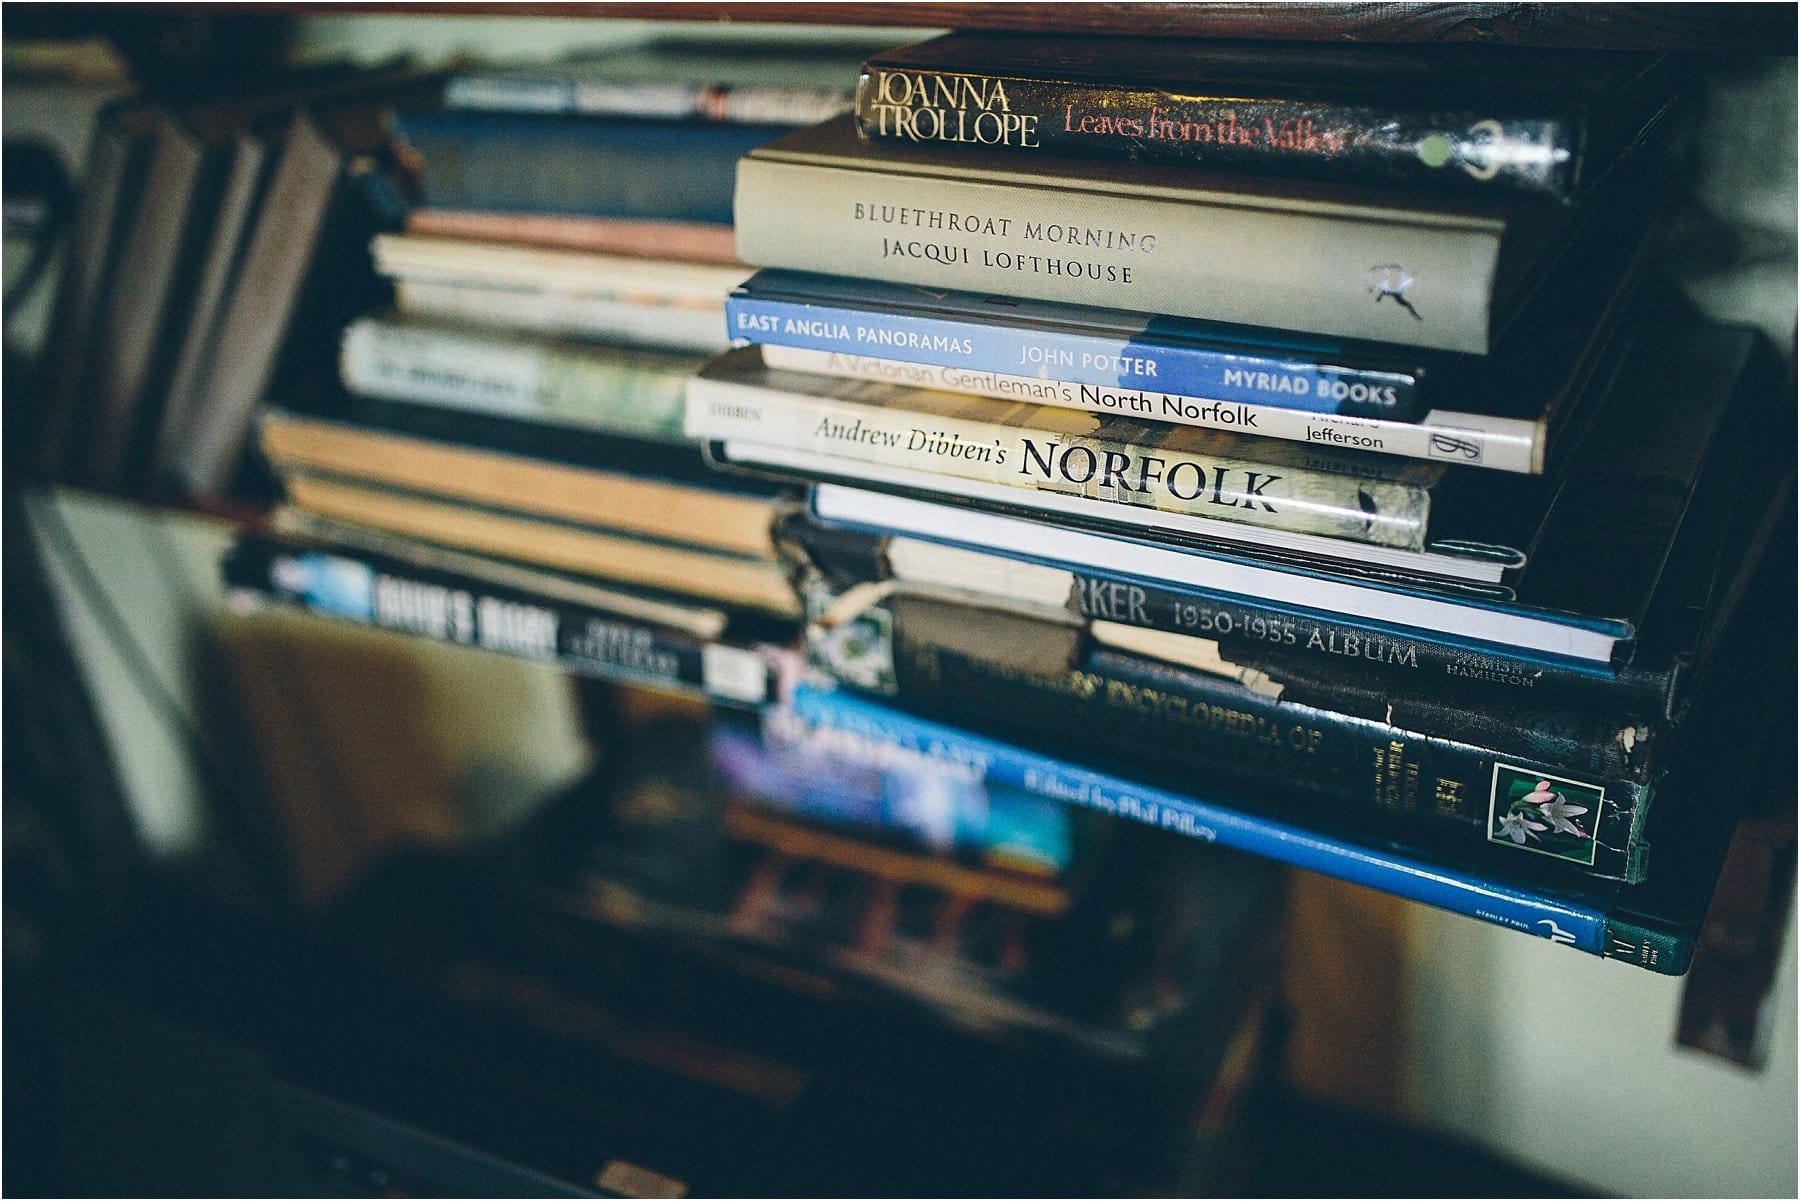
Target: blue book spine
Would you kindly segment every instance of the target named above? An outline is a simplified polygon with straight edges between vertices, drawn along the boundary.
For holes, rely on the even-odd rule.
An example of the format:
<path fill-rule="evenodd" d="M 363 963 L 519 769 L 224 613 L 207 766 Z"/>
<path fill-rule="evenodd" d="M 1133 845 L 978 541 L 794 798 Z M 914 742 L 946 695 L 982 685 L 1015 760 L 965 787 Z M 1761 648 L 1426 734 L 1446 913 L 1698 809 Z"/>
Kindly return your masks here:
<path fill-rule="evenodd" d="M 964 389 L 992 395 L 998 387 L 1018 393 L 1017 399 L 1266 433 L 1254 412 L 1186 413 L 1183 405 L 1248 406 L 1310 413 L 1415 420 L 1424 412 L 1419 375 L 1335 364 L 1277 347 L 1190 343 L 1117 329 L 1067 330 L 981 321 L 955 314 L 933 315 L 862 309 L 840 303 L 736 294 L 727 300 L 728 329 L 733 341 L 950 368 L 991 379 L 981 387 L 972 379 Z"/>
<path fill-rule="evenodd" d="M 843 693 L 802 683 L 791 692 L 790 707 L 805 722 L 982 772 L 987 780 L 1177 832 L 1222 846 L 1355 883 L 1574 947 L 1599 957 L 1609 954 L 1607 913 L 1595 907 L 1336 839 L 1222 804 L 1140 785 L 904 713 Z"/>
<path fill-rule="evenodd" d="M 780 126 L 635 121 L 620 119 L 448 110 L 396 113 L 391 122 L 393 134 L 417 156 L 425 205 L 440 209 L 731 224 L 736 161 L 749 150 L 790 130 Z"/>

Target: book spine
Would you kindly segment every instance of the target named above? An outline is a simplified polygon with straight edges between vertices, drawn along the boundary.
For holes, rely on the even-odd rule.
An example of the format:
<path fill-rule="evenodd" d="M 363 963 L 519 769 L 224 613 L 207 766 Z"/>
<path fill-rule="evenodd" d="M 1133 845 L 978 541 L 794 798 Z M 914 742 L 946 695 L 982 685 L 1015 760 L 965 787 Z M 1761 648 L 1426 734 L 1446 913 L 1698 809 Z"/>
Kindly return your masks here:
<path fill-rule="evenodd" d="M 1280 680 L 1289 669 L 1363 674 L 1372 684 L 1401 693 L 1447 699 L 1482 696 L 1491 701 L 1507 695 L 1517 704 L 1605 706 L 1616 711 L 1660 715 L 1667 712 L 1673 683 L 1668 673 L 1610 668 L 1597 664 L 1590 669 L 1535 658 L 1512 649 L 1427 639 L 1399 627 L 1336 618 L 1241 597 L 1178 589 L 1094 573 L 1075 572 L 1068 608 L 1084 617 L 1215 641 L 1226 659 L 1263 670 Z"/>
<path fill-rule="evenodd" d="M 744 441 L 1012 487 L 1024 493 L 1038 491 L 1412 550 L 1424 548 L 1430 497 L 1428 490 L 1411 485 L 1222 457 L 1206 457 L 1112 439 L 888 408 L 701 378 L 690 385 L 686 431 L 698 440 Z"/>
<path fill-rule="evenodd" d="M 1474 414 L 1425 412 L 1416 423 L 1264 404 L 1237 397 L 1257 390 L 1223 385 L 1220 389 L 1174 393 L 1137 387 L 1059 381 L 972 366 L 921 363 L 917 358 L 878 358 L 855 352 L 763 343 L 764 362 L 772 368 L 1074 408 L 1108 415 L 1127 414 L 1163 421 L 1317 445 L 1344 447 L 1436 462 L 1449 462 L 1517 473 L 1541 473 L 1544 450 L 1542 423 Z M 743 330 L 734 319 L 731 333 L 740 338 Z"/>
<path fill-rule="evenodd" d="M 805 126 L 828 120 L 849 110 L 853 99 L 848 88 L 811 88 L 762 85 L 735 86 L 718 84 L 618 84 L 586 80 L 574 83 L 574 110 L 592 115 L 702 121 L 731 124 Z"/>
<path fill-rule="evenodd" d="M 684 390 L 693 361 L 619 349 L 604 350 L 489 336 L 473 330 L 410 325 L 364 317 L 345 330 L 339 365 L 344 386 L 354 393 L 378 399 L 468 410 L 488 415 L 587 428 L 667 441 L 681 441 Z"/>
<path fill-rule="evenodd" d="M 1277 787 L 1289 795 L 1310 796 L 1349 813 L 1377 814 L 1468 847 L 1486 843 L 1568 863 L 1587 875 L 1624 879 L 1634 869 L 1628 854 L 1637 806 L 1648 801 L 1648 786 L 1638 780 L 1599 775 L 1464 741 L 1461 728 L 1451 737 L 1270 697 L 1229 679 L 1105 652 L 1061 673 L 1040 674 L 965 655 L 908 634 L 884 609 L 872 619 L 849 624 L 850 638 L 888 648 L 892 679 L 877 682 L 904 706 L 941 720 L 971 724 L 1027 743 L 1053 735 L 1061 747 L 1106 759 L 1125 753 L 1149 771 L 1186 776 L 1194 773 L 1245 788 Z M 868 672 L 839 663 L 841 640 L 815 640 L 817 663 L 851 686 L 870 686 Z M 1547 816 L 1530 796 L 1559 807 Z"/>
<path fill-rule="evenodd" d="M 686 262 L 729 265 L 737 263 L 733 231 L 730 225 L 657 219 L 632 219 L 426 209 L 414 209 L 405 219 L 405 231 L 414 234 Z"/>
<path fill-rule="evenodd" d="M 60 477 L 70 472 L 85 455 L 91 435 L 100 315 L 120 262 L 151 151 L 149 136 L 132 131 L 105 113 L 96 120 L 88 151 L 88 173 L 70 231 L 53 316 L 48 355 L 49 401 L 40 424 L 35 468 L 43 474 Z"/>
<path fill-rule="evenodd" d="M 614 344 L 710 355 L 727 348 L 720 308 L 683 304 L 634 303 L 613 298 L 585 296 L 565 291 L 525 291 L 464 285 L 428 279 L 401 279 L 396 281 L 396 308 L 409 315 L 547 335 L 590 338 Z"/>
<path fill-rule="evenodd" d="M 1460 109 L 1423 109 L 1272 97 L 1177 94 L 1165 90 L 869 65 L 858 82 L 855 110 L 858 130 L 866 137 L 929 144 L 970 144 L 1029 153 L 1038 150 L 1091 157 L 1202 166 L 1210 170 L 1286 174 L 1333 180 L 1426 184 L 1484 191 L 1506 190 L 1566 199 L 1572 186 L 1579 131 L 1567 120 Z"/>
<path fill-rule="evenodd" d="M 144 419 L 143 410 L 155 402 L 154 366 L 160 348 L 167 339 L 172 288 L 196 206 L 203 206 L 208 163 L 205 148 L 173 119 L 162 121 L 143 185 L 143 197 L 123 245 L 117 277 L 101 318 L 99 368 L 96 377 L 96 409 L 81 475 L 86 481 L 103 486 L 122 486 L 129 449 Z"/>
<path fill-rule="evenodd" d="M 170 456 L 171 483 L 194 496 L 222 496 L 237 474 L 256 406 L 263 400 L 282 360 L 291 356 L 290 347 L 335 326 L 345 305 L 359 301 L 363 289 L 328 268 L 338 266 L 339 241 L 365 232 L 344 201 L 344 164 L 342 154 L 313 118 L 302 112 L 293 122 L 224 306 L 213 350 L 194 388 L 189 417 Z M 324 302 L 303 322 L 293 322 L 295 311 L 304 311 L 303 298 Z M 294 325 L 307 327 L 297 340 Z"/>
<path fill-rule="evenodd" d="M 1598 706 L 1660 720 L 1671 714 L 1676 672 L 1577 664 L 1538 658 L 1509 647 L 1433 639 L 1386 623 L 1339 618 L 1243 596 L 1161 586 L 1137 578 L 1070 570 L 1060 606 L 1083 618 L 1214 642 L 1227 662 L 1257 669 L 1282 683 L 1295 673 L 1362 676 L 1371 687 L 1402 695 L 1491 704 L 1498 700 L 1536 706 Z M 914 577 L 888 560 L 878 539 L 805 521 L 793 521 L 783 531 L 788 553 L 841 589 L 870 580 L 894 578 L 905 584 Z M 939 569 L 928 574 L 923 583 L 1014 600 L 979 580 Z"/>
<path fill-rule="evenodd" d="M 312 614 L 551 664 L 585 675 L 700 693 L 731 704 L 756 707 L 774 698 L 777 673 L 758 650 L 698 639 L 682 633 L 508 589 L 475 586 L 450 575 L 395 567 L 372 559 L 271 544 L 245 543 L 224 560 L 225 584 L 245 598 L 258 596 L 298 607 Z"/>
<path fill-rule="evenodd" d="M 1420 378 L 1416 373 L 1349 367 L 1290 353 L 1272 353 L 1247 347 L 1183 345 L 1113 335 L 1103 329 L 1076 333 L 965 320 L 955 317 L 867 311 L 819 302 L 732 295 L 725 304 L 731 338 L 763 345 L 952 368 L 1001 380 L 1024 379 L 1047 390 L 1012 387 L 998 395 L 1005 398 L 1149 417 L 1182 423 L 1220 425 L 1246 432 L 1263 432 L 1253 418 L 1198 420 L 1176 401 L 1148 404 L 1129 399 L 1143 388 L 1175 398 L 1327 414 L 1347 413 L 1410 420 L 1422 414 Z"/>
<path fill-rule="evenodd" d="M 917 755 L 980 772 L 987 781 L 1099 811 L 1354 883 L 1554 941 L 1600 957 L 1610 954 L 1608 915 L 1594 906 L 1467 873 L 1375 847 L 1348 842 L 1258 814 L 1221 793 L 1214 799 L 1144 786 L 845 694 L 803 683 L 793 688 L 788 705 L 798 718 L 885 752 Z"/>
<path fill-rule="evenodd" d="M 1677 976 L 1684 975 L 1691 964 L 1696 947 L 1696 938 L 1621 915 L 1609 916 L 1603 953 L 1605 957 L 1623 960 L 1657 973 Z"/>
<path fill-rule="evenodd" d="M 195 389 L 213 349 L 224 300 L 238 262 L 263 177 L 269 151 L 262 142 L 248 135 L 240 135 L 233 146 L 231 162 L 205 256 L 195 280 L 184 333 L 172 367 L 165 395 L 165 407 L 152 447 L 150 475 L 153 484 L 166 482 L 171 455 L 193 413 Z"/>
<path fill-rule="evenodd" d="M 751 155 L 739 164 L 735 211 L 739 258 L 756 265 L 1267 327 L 1479 354 L 1488 353 L 1499 230 L 1485 222 L 1415 223 L 1364 215 L 1228 203 L 1208 196 L 1096 190 L 1089 180 L 981 180 Z"/>
<path fill-rule="evenodd" d="M 827 120 L 849 110 L 853 99 L 849 89 L 678 83 L 612 82 L 549 76 L 461 75 L 447 82 L 444 97 L 445 107 L 493 112 L 563 114 L 736 124 L 803 126 Z"/>
<path fill-rule="evenodd" d="M 464 110 L 439 113 L 402 112 L 392 122 L 395 134 L 415 152 L 422 165 L 420 181 L 426 203 L 434 208 L 510 213 L 652 219 L 729 224 L 732 219 L 733 171 L 740 155 L 787 130 L 771 126 L 664 123 L 485 113 Z"/>

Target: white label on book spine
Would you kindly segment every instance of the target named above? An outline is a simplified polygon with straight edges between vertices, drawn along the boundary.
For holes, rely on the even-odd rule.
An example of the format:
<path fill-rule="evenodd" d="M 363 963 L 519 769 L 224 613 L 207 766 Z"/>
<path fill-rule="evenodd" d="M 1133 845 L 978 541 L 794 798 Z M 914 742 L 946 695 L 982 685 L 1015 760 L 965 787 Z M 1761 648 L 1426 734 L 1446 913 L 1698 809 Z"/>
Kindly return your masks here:
<path fill-rule="evenodd" d="M 1038 402 L 1115 416 L 1123 410 L 1117 396 L 1147 399 L 1157 417 L 1171 423 L 1241 432 L 1324 446 L 1349 448 L 1518 473 L 1534 473 L 1541 465 L 1541 430 L 1537 422 L 1456 412 L 1430 412 L 1417 424 L 1267 406 L 1221 405 L 1210 398 L 1179 396 L 1138 389 L 1104 389 L 1073 386 L 1057 392 L 1070 400 L 1045 399 L 1043 379 L 826 351 L 765 344 L 760 348 L 767 367 L 837 377 L 892 383 L 1011 400 L 1029 397 Z M 1256 428 L 1246 431 L 1240 413 L 1253 409 Z"/>
<path fill-rule="evenodd" d="M 766 699 L 768 688 L 768 668 L 762 657 L 754 651 L 718 644 L 707 644 L 702 649 L 702 682 L 706 692 L 717 697 L 748 703 L 760 703 Z"/>

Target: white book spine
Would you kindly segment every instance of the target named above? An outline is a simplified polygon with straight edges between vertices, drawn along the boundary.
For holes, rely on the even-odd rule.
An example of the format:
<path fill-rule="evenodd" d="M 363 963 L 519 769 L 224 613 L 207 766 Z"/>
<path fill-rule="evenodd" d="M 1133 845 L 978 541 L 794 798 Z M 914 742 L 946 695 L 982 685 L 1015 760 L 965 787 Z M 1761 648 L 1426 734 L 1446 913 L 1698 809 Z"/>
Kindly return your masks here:
<path fill-rule="evenodd" d="M 415 316 L 483 324 L 493 328 L 563 336 L 591 338 L 616 344 L 711 354 L 727 347 L 722 300 L 711 308 L 699 305 L 639 304 L 611 298 L 550 291 L 517 291 L 472 287 L 432 280 L 399 280 L 396 285 L 396 305 L 400 311 Z"/>
<path fill-rule="evenodd" d="M 771 368 L 918 387 L 1085 410 L 1110 416 L 1151 410 L 1168 422 L 1327 446 L 1350 448 L 1439 462 L 1449 462 L 1517 473 L 1542 471 L 1542 430 L 1539 422 L 1458 412 L 1429 412 L 1417 424 L 1232 402 L 1123 387 L 1103 388 L 953 366 L 930 365 L 838 352 L 763 344 L 763 361 Z M 1254 430 L 1245 430 L 1245 411 L 1255 415 Z"/>
<path fill-rule="evenodd" d="M 1130 444 L 1080 433 L 877 406 L 702 377 L 690 384 L 685 430 L 699 440 L 745 440 L 844 459 L 1005 486 L 1027 494 L 1050 493 L 1101 501 L 1126 508 L 1183 514 L 1415 551 L 1424 548 L 1430 492 L 1411 485 Z"/>
<path fill-rule="evenodd" d="M 754 152 L 739 163 L 735 207 L 738 256 L 748 264 L 1312 332 L 1468 353 L 1488 353 L 1492 291 L 1500 245 L 1497 229 L 1479 224 L 1405 221 L 1380 216 L 1252 205 L 1233 197 L 1099 191 L 1078 181 L 991 181 L 761 157 Z"/>

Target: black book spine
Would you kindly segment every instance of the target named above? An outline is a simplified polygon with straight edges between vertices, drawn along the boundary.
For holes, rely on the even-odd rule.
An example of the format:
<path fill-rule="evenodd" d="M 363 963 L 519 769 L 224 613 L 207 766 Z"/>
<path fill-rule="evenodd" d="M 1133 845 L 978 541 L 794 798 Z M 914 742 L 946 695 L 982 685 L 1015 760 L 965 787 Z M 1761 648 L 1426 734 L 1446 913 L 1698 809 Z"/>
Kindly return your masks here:
<path fill-rule="evenodd" d="M 1582 133 L 1576 122 L 1550 116 L 1422 107 L 1409 109 L 1318 100 L 1176 94 L 1156 89 L 870 63 L 860 78 L 854 110 L 858 130 L 864 137 L 933 145 L 950 144 L 1133 161 L 1183 164 L 1249 174 L 1282 174 L 1330 180 L 1418 184 L 1479 191 L 1503 190 L 1567 199 L 1572 189 Z"/>
<path fill-rule="evenodd" d="M 1243 598 L 1226 598 L 1078 573 L 1068 608 L 1084 617 L 1217 641 L 1225 659 L 1262 670 L 1281 682 L 1321 678 L 1346 682 L 1358 676 L 1370 687 L 1443 702 L 1505 699 L 1529 706 L 1602 706 L 1611 711 L 1660 720 L 1674 704 L 1676 668 L 1657 670 L 1643 667 L 1591 670 L 1424 638 L 1404 631 L 1278 609 Z"/>
<path fill-rule="evenodd" d="M 241 541 L 222 562 L 223 581 L 229 590 L 298 607 L 313 614 L 551 664 L 581 675 L 705 694 L 715 700 L 756 708 L 774 699 L 779 673 L 757 649 L 706 641 L 681 632 L 594 609 L 388 561 L 384 557 L 289 545 L 260 538 Z"/>
<path fill-rule="evenodd" d="M 1304 680 L 1358 681 L 1367 688 L 1446 703 L 1516 703 L 1537 707 L 1597 707 L 1654 721 L 1668 716 L 1676 698 L 1678 666 L 1663 670 L 1634 666 L 1587 670 L 1422 637 L 1399 630 L 1270 607 L 1251 600 L 1169 588 L 1096 574 L 1077 573 L 1065 608 L 1085 618 L 1211 640 L 1229 662 L 1261 670 L 1279 682 L 1300 684 Z M 880 539 L 795 518 L 786 523 L 783 540 L 792 554 L 842 586 L 888 576 Z"/>
<path fill-rule="evenodd" d="M 1651 787 L 1641 778 L 1609 777 L 1468 740 L 1466 714 L 1446 710 L 1438 730 L 1456 732 L 1449 736 L 1263 695 L 1234 680 L 1113 652 L 1097 651 L 1072 670 L 1042 674 L 966 655 L 912 636 L 889 616 L 893 695 L 905 708 L 1055 753 L 1130 762 L 1200 789 L 1209 781 L 1326 801 L 1335 809 L 1360 809 L 1423 831 L 1564 861 L 1586 875 L 1628 880 L 1640 874 L 1635 836 Z M 827 654 L 822 665 L 848 686 L 870 689 L 868 674 L 835 672 Z"/>

